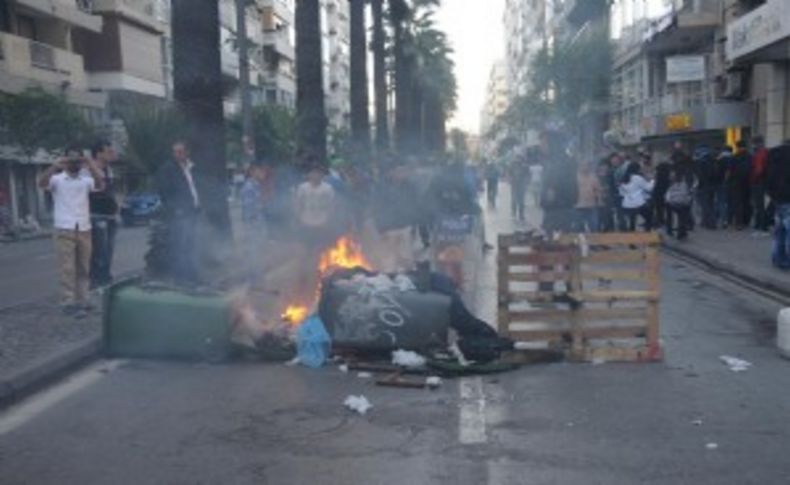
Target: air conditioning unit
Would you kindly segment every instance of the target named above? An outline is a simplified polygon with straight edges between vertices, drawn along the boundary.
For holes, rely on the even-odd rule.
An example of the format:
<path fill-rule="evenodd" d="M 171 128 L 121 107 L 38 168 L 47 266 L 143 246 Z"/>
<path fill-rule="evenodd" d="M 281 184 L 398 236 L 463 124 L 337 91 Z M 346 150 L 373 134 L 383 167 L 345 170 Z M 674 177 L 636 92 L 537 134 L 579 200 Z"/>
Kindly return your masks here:
<path fill-rule="evenodd" d="M 724 99 L 730 99 L 737 100 L 742 99 L 747 95 L 746 76 L 746 71 L 733 71 L 724 74 L 723 76 L 719 78 L 717 96 Z"/>

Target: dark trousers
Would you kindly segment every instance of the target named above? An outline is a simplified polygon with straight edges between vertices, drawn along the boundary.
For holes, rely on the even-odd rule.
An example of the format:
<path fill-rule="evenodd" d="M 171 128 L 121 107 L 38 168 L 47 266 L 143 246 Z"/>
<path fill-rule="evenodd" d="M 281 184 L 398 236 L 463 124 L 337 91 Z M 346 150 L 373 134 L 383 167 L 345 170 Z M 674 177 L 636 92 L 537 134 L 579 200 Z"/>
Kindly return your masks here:
<path fill-rule="evenodd" d="M 90 265 L 90 273 L 91 287 L 95 288 L 110 285 L 112 281 L 111 269 L 114 252 L 115 240 L 117 229 L 117 223 L 114 218 L 100 217 L 91 217 L 91 229 L 92 251 Z"/>
<path fill-rule="evenodd" d="M 190 284 L 198 283 L 197 258 L 195 248 L 196 228 L 198 219 L 196 214 L 186 214 L 179 217 L 172 218 L 169 222 L 168 233 L 168 259 L 170 276 L 178 282 Z"/>
<path fill-rule="evenodd" d="M 715 187 L 699 187 L 697 196 L 702 218 L 701 223 L 703 227 L 710 229 L 715 229 L 716 225 Z"/>
<path fill-rule="evenodd" d="M 744 228 L 748 226 L 751 216 L 751 210 L 749 190 L 748 186 L 741 184 L 734 184 L 730 190 L 730 221 L 739 228 Z"/>
<path fill-rule="evenodd" d="M 762 185 L 753 185 L 751 188 L 751 197 L 754 229 L 758 231 L 767 231 L 770 225 L 767 208 L 766 199 L 766 188 Z"/>
<path fill-rule="evenodd" d="M 498 194 L 498 179 L 487 179 L 487 199 L 490 206 L 495 207 Z"/>
<path fill-rule="evenodd" d="M 669 216 L 666 228 L 667 232 L 670 236 L 674 235 L 674 219 L 677 219 L 677 238 L 681 240 L 688 238 L 688 232 L 690 228 L 691 210 L 691 206 L 687 205 L 677 205 L 675 206 L 669 206 Z"/>
<path fill-rule="evenodd" d="M 667 215 L 668 211 L 666 203 L 664 199 L 664 194 L 657 194 L 653 202 L 654 217 L 654 221 L 657 226 L 661 226 L 666 223 Z"/>
<path fill-rule="evenodd" d="M 599 227 L 602 232 L 613 232 L 615 227 L 614 216 L 612 207 L 608 206 L 604 206 L 599 208 Z"/>
<path fill-rule="evenodd" d="M 638 216 L 642 216 L 645 222 L 645 231 L 652 231 L 653 217 L 653 213 L 651 205 L 649 203 L 637 208 L 631 208 L 623 209 L 627 222 L 626 230 L 630 232 L 635 232 L 636 230 Z"/>

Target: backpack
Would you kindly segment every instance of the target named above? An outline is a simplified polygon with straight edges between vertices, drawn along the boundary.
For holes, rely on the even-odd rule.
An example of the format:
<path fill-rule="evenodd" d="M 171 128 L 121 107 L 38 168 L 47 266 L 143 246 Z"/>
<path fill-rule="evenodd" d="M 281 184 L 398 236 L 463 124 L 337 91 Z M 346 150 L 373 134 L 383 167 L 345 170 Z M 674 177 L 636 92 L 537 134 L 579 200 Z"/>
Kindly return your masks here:
<path fill-rule="evenodd" d="M 692 197 L 689 187 L 686 181 L 674 182 L 669 188 L 666 194 L 665 199 L 666 203 L 672 206 L 687 206 L 691 205 Z"/>

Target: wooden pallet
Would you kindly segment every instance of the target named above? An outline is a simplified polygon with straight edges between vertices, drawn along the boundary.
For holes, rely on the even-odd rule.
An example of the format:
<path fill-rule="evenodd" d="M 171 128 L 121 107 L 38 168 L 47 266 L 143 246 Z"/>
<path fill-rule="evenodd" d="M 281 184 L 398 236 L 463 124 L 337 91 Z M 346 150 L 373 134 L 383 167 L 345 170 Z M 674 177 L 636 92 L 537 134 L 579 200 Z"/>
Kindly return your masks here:
<path fill-rule="evenodd" d="M 503 235 L 499 237 L 498 272 L 498 327 L 501 334 L 515 340 L 519 349 L 538 349 L 563 350 L 570 359 L 580 361 L 654 361 L 662 359 L 659 340 L 660 263 L 659 258 L 660 237 L 654 233 L 615 233 L 611 234 L 566 235 L 549 242 L 524 234 Z"/>

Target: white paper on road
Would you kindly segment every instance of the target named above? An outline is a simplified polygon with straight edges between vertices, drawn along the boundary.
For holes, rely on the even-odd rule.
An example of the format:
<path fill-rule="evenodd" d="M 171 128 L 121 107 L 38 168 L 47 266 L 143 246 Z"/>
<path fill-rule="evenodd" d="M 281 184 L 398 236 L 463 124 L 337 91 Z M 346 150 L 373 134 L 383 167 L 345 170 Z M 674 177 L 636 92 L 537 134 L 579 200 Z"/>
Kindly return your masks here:
<path fill-rule="evenodd" d="M 413 351 L 397 350 L 392 352 L 392 364 L 408 368 L 423 367 L 426 363 L 426 359 L 422 356 Z"/>
<path fill-rule="evenodd" d="M 720 360 L 729 367 L 731 371 L 736 372 L 743 372 L 749 370 L 753 363 L 731 356 L 723 355 L 720 356 Z"/>
<path fill-rule="evenodd" d="M 373 406 L 367 398 L 363 395 L 356 396 L 354 395 L 349 395 L 344 402 L 344 405 L 349 409 L 356 412 L 361 415 L 365 415 Z"/>

